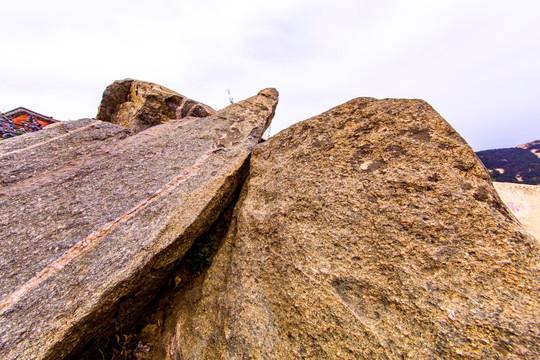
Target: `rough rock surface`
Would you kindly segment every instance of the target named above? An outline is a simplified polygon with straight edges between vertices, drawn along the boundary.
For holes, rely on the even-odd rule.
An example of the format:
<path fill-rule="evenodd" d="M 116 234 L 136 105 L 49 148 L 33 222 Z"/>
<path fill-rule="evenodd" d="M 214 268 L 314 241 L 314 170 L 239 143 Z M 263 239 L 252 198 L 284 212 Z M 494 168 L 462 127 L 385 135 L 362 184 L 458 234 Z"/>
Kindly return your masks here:
<path fill-rule="evenodd" d="M 512 212 L 528 231 L 538 240 L 540 240 L 540 186 L 508 183 L 500 182 L 494 182 L 493 184 L 499 195 L 503 201 Z"/>
<path fill-rule="evenodd" d="M 540 358 L 539 244 L 524 231 L 500 200 L 485 169 L 467 144 L 427 103 L 417 100 L 381 100 L 359 98 L 282 131 L 253 150 L 249 178 L 245 184 L 229 232 L 200 285 L 186 290 L 175 299 L 176 307 L 159 333 L 165 349 L 160 358 L 175 359 L 401 359 L 469 358 L 473 359 Z"/>
<path fill-rule="evenodd" d="M 188 98 L 174 91 L 157 84 L 153 83 L 130 79 L 116 81 L 107 87 L 103 94 L 103 98 L 96 117 L 97 119 L 121 125 L 135 132 L 141 131 L 153 126 L 166 122 L 171 119 L 181 119 L 189 116 L 196 117 L 205 117 L 215 113 L 211 107 Z"/>
<path fill-rule="evenodd" d="M 52 125 L 37 133 L 2 141 L 0 145 L 0 209 L 0 359 L 62 359 L 73 349 L 116 324 L 125 324 L 152 298 L 173 266 L 189 248 L 195 238 L 205 231 L 227 205 L 246 175 L 247 158 L 271 120 L 277 103 L 277 91 L 267 88 L 256 96 L 232 105 L 210 117 L 173 120 L 131 136 L 128 130 L 118 125 L 90 119 Z"/>

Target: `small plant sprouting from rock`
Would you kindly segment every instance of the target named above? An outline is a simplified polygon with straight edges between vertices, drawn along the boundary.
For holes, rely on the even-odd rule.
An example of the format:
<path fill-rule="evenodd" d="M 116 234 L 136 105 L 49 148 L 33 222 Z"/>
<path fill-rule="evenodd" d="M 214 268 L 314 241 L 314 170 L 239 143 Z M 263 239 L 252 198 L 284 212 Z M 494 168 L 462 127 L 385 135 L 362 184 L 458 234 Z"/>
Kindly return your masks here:
<path fill-rule="evenodd" d="M 130 359 L 133 352 L 130 348 L 133 346 L 132 342 L 132 335 L 128 335 L 124 334 L 118 335 L 117 333 L 116 337 L 117 347 L 113 347 L 114 354 L 112 359 L 126 360 Z"/>
<path fill-rule="evenodd" d="M 232 98 L 230 89 L 227 89 L 228 99 L 230 104 L 234 104 L 234 99 Z"/>
<path fill-rule="evenodd" d="M 116 335 L 112 338 L 107 337 L 99 340 L 100 346 L 99 344 L 96 351 L 84 354 L 82 356 L 72 357 L 70 359 L 98 360 L 102 360 L 106 359 L 111 360 L 128 360 L 135 359 L 134 352 L 138 344 L 137 337 L 133 334 L 124 334 L 121 328 L 117 326 L 116 329 Z"/>
<path fill-rule="evenodd" d="M 198 273 L 212 264 L 212 255 L 217 251 L 217 247 L 216 243 L 217 239 L 216 235 L 207 233 L 198 238 L 186 255 L 186 258 L 189 259 L 189 266 L 191 271 Z"/>

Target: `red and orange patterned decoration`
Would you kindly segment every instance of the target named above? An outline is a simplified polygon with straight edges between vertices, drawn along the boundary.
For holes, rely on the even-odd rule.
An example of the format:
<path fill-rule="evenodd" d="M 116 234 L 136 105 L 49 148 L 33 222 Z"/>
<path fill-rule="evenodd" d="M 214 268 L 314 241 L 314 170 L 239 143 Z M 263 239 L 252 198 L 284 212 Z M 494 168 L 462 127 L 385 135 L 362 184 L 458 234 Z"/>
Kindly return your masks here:
<path fill-rule="evenodd" d="M 4 113 L 0 113 L 0 138 L 4 139 L 20 135 L 29 132 L 38 131 L 47 126 L 58 121 L 52 118 L 22 107 L 17 108 Z"/>

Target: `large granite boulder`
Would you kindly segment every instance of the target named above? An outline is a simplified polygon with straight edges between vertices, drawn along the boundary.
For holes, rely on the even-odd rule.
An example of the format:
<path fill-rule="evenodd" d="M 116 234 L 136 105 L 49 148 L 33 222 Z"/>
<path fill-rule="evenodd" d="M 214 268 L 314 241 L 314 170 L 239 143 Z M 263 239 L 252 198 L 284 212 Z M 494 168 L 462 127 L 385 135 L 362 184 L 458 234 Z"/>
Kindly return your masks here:
<path fill-rule="evenodd" d="M 540 357 L 540 281 L 538 244 L 515 220 L 498 196 L 485 169 L 467 144 L 427 103 L 419 100 L 403 100 L 359 98 L 284 130 L 253 150 L 250 171 L 229 230 L 211 266 L 200 280 L 177 294 L 168 304 L 175 304 L 174 310 L 144 328 L 145 334 L 156 333 L 160 340 L 140 345 L 147 350 L 142 358 L 193 359 L 434 359 L 438 358 L 511 359 Z M 151 347 L 162 348 L 151 355 Z"/>
<path fill-rule="evenodd" d="M 55 124 L 39 132 L 0 142 L 0 320 L 0 359 L 62 359 L 82 344 L 116 326 L 127 326 L 162 285 L 163 280 L 200 234 L 206 231 L 232 199 L 247 173 L 247 160 L 252 148 L 257 144 L 273 116 L 277 101 L 277 91 L 268 88 L 253 97 L 230 106 L 214 115 L 202 118 L 191 117 L 167 122 L 130 136 L 128 130 L 118 125 L 91 119 Z"/>
<path fill-rule="evenodd" d="M 171 119 L 181 119 L 189 116 L 198 117 L 205 117 L 215 113 L 213 109 L 207 105 L 190 99 L 170 89 L 154 83 L 130 79 L 115 81 L 104 90 L 103 97 L 96 119 L 118 124 L 130 129 L 134 132 L 138 132 L 159 124 L 164 123 Z"/>
<path fill-rule="evenodd" d="M 503 201 L 511 211 L 529 232 L 538 240 L 540 240 L 540 186 L 536 185 L 530 185 L 501 182 L 494 182 L 493 184 L 499 195 Z"/>

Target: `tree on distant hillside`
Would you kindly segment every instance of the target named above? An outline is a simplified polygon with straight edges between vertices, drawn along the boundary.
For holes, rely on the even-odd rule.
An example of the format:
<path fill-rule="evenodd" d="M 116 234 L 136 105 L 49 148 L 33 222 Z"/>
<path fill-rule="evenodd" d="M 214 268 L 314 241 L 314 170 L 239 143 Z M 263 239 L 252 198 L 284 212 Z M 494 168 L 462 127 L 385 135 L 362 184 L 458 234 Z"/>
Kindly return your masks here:
<path fill-rule="evenodd" d="M 481 151 L 477 153 L 477 155 L 489 171 L 491 176 L 494 181 L 518 183 L 534 185 L 540 184 L 540 159 L 533 153 L 529 150 L 518 148 L 508 148 L 506 149 L 500 149 Z"/>

